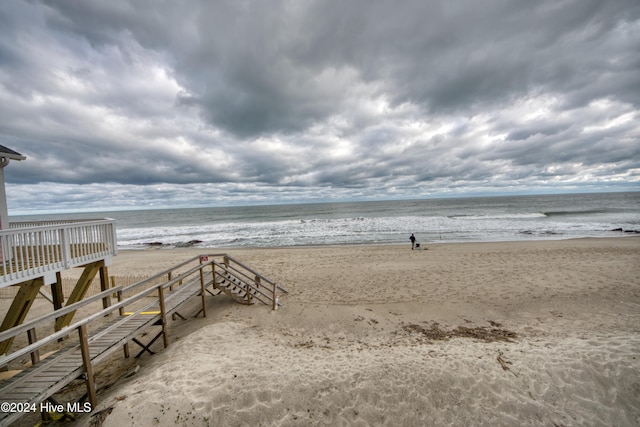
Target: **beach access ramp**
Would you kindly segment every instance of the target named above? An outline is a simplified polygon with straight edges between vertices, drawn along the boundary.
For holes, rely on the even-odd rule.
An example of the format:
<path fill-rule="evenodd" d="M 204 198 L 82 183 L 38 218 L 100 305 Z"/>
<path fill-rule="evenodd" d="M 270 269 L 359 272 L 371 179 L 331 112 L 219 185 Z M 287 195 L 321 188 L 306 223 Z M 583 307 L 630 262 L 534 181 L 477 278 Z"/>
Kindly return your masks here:
<path fill-rule="evenodd" d="M 0 402 L 3 406 L 0 416 L 0 427 L 7 426 L 29 412 L 42 412 L 43 417 L 47 417 L 46 409 L 62 407 L 53 396 L 78 378 L 86 383 L 86 392 L 79 402 L 68 403 L 63 408 L 88 408 L 79 403 L 85 401 L 94 409 L 97 402 L 94 367 L 120 348 L 126 358 L 130 357 L 130 345 L 134 343 L 141 348 L 135 357 L 139 357 L 146 352 L 153 354 L 150 346 L 161 338 L 165 349 L 169 344 L 167 332 L 169 315 L 187 319 L 179 311 L 187 301 L 200 298 L 200 309 L 195 316 L 206 315 L 206 297 L 226 294 L 243 304 L 263 303 L 275 309 L 279 306 L 278 295 L 287 292 L 283 288 L 226 254 L 214 254 L 195 257 L 149 278 L 126 287 L 117 286 L 55 311 L 0 333 L 0 342 L 27 333 L 29 345 L 0 357 L 0 366 L 5 366 L 29 354 L 33 364 L 0 383 Z M 43 324 L 53 324 L 57 318 L 79 310 L 94 302 L 106 299 L 118 301 L 41 339 L 36 338 L 36 327 Z M 46 358 L 40 359 L 41 352 L 53 346 L 58 348 Z M 155 335 L 147 333 L 154 327 L 157 331 Z M 145 343 L 142 335 L 152 337 Z M 63 340 L 64 344 L 59 348 L 58 340 Z"/>

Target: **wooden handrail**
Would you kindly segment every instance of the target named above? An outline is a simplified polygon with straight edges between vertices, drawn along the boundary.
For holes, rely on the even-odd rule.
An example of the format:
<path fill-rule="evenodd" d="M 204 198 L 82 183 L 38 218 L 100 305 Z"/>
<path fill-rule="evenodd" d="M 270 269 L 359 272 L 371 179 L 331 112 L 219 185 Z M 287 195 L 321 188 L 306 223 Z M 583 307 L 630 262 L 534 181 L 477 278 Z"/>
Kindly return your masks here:
<path fill-rule="evenodd" d="M 111 294 L 122 290 L 122 286 L 106 290 L 65 307 L 22 324 L 13 327 L 4 331 L 0 332 L 0 342 L 1 342 L 25 332 L 39 324 L 59 317 L 63 315 L 76 310 L 87 304 L 105 297 Z"/>
<path fill-rule="evenodd" d="M 146 284 L 175 271 L 176 270 L 194 261 L 198 257 L 194 257 L 163 271 L 152 276 L 139 282 L 133 284 L 123 288 L 123 292 L 127 292 Z M 175 282 L 172 283 L 175 284 Z"/>
<path fill-rule="evenodd" d="M 275 307 L 274 302 L 277 296 L 275 290 L 279 288 L 274 282 L 270 282 L 271 286 L 264 286 L 256 287 L 254 279 L 235 268 L 231 268 L 216 261 L 212 261 L 213 265 L 217 266 L 221 269 L 240 281 L 246 292 L 250 289 L 263 296 L 268 300 L 272 300 L 272 307 Z M 216 270 L 216 276 L 222 278 L 226 278 L 223 274 Z M 258 298 L 255 294 L 249 298 L 255 297 L 265 304 L 269 304 L 260 298 Z M 269 294 L 263 290 L 271 288 Z M 244 276 L 247 280 L 243 279 Z M 260 277 L 257 274 L 256 277 Z"/>
<path fill-rule="evenodd" d="M 0 287 L 10 286 L 22 282 L 90 262 L 107 258 L 117 254 L 117 242 L 115 220 L 108 218 L 100 220 L 67 221 L 41 224 L 9 224 L 10 228 L 0 230 L 0 246 L 2 254 L 0 258 Z"/>
<path fill-rule="evenodd" d="M 0 366 L 4 366 L 19 357 L 32 352 L 54 341 L 67 335 L 73 330 L 94 321 L 135 302 L 155 292 L 161 287 L 164 289 L 173 286 L 198 271 L 202 271 L 210 265 L 215 265 L 224 269 L 223 265 L 213 259 L 200 263 L 168 281 L 156 284 L 72 324 L 15 352 L 0 357 Z M 92 302 L 114 293 L 130 291 L 170 273 L 192 262 L 201 260 L 201 254 L 142 281 L 127 287 L 118 286 L 107 290 L 78 302 L 2 332 L 0 332 L 0 342 L 34 328 L 37 324 L 54 319 Z M 226 256 L 229 260 L 259 277 L 261 282 L 265 282 L 271 285 L 271 292 L 267 291 L 268 286 L 255 287 L 253 279 L 245 273 L 235 268 L 232 269 L 249 280 L 244 280 L 234 275 L 246 285 L 265 297 L 271 299 L 275 308 L 278 290 L 286 293 L 287 291 L 265 277 L 259 274 L 249 267 L 233 258 L 223 254 L 204 255 L 211 258 Z M 134 315 L 138 315 L 156 302 L 152 302 L 135 311 Z M 96 335 L 92 336 L 92 340 L 104 335 L 107 331 L 102 331 Z"/>
<path fill-rule="evenodd" d="M 245 281 L 240 278 L 236 276 L 233 276 L 239 279 L 243 286 L 247 287 L 247 286 L 261 295 L 268 299 L 273 299 L 271 294 L 267 293 L 266 293 L 262 290 L 267 288 L 264 285 L 260 288 L 256 288 L 251 281 Z M 220 277 L 221 278 L 226 278 L 223 274 L 218 271 L 216 271 L 216 276 Z M 261 299 L 257 298 L 261 301 L 264 302 Z M 215 264 L 218 265 L 220 264 Z"/>
<path fill-rule="evenodd" d="M 117 309 L 122 308 L 156 291 L 161 287 L 164 289 L 172 284 L 174 284 L 178 281 L 183 280 L 201 268 L 205 268 L 208 264 L 203 264 L 202 266 L 195 267 L 166 283 L 159 283 L 134 295 L 103 310 L 111 312 L 113 308 Z M 147 310 L 157 303 L 154 301 L 139 308 L 129 316 L 135 316 Z M 107 333 L 119 325 L 119 321 L 99 333 L 92 336 L 92 340 L 99 338 Z M 98 316 L 94 313 L 94 317 Z M 124 322 L 126 318 L 121 321 Z"/>
<path fill-rule="evenodd" d="M 275 284 L 274 282 L 258 273 L 251 268 L 237 260 L 232 257 L 228 255 L 225 255 L 228 259 L 232 261 L 236 264 L 249 271 L 257 276 L 258 276 L 263 280 L 270 284 Z"/>
<path fill-rule="evenodd" d="M 132 296 L 122 301 L 112 305 L 100 311 L 61 329 L 61 330 L 50 335 L 45 338 L 7 355 L 0 357 L 0 366 L 4 366 L 19 357 L 32 352 L 54 341 L 67 335 L 72 331 L 97 319 L 105 316 L 142 298 L 155 291 L 160 287 L 168 287 L 171 283 L 175 284 L 177 281 L 182 280 L 201 268 L 205 268 L 209 263 L 195 267 L 166 283 L 159 283 Z M 91 302 L 104 295 L 123 289 L 119 288 L 113 288 L 91 297 Z M 76 308 L 89 302 L 89 297 L 85 300 L 78 302 Z M 59 310 L 44 317 L 59 317 Z M 3 332 L 9 332 L 17 328 L 26 327 L 27 323 Z M 92 340 L 104 335 L 105 331 L 102 332 L 92 337 Z M 144 311 L 144 307 L 137 310 L 135 314 Z M 9 333 L 8 337 L 14 336 Z M 42 319 L 34 319 L 39 321 Z M 148 305 L 153 305 L 153 302 Z"/>

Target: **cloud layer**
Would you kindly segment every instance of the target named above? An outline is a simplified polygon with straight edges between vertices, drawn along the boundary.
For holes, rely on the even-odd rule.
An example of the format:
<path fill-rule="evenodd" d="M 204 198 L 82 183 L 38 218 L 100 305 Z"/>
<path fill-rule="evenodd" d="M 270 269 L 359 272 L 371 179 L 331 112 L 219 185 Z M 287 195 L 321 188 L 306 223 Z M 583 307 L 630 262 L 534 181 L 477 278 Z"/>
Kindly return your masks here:
<path fill-rule="evenodd" d="M 29 157 L 6 168 L 10 210 L 94 209 L 256 203 L 311 200 L 422 197 L 433 195 L 528 192 L 640 190 L 640 4 L 635 0 L 503 1 L 292 1 L 89 1 L 12 1 L 0 7 L 0 143 Z"/>

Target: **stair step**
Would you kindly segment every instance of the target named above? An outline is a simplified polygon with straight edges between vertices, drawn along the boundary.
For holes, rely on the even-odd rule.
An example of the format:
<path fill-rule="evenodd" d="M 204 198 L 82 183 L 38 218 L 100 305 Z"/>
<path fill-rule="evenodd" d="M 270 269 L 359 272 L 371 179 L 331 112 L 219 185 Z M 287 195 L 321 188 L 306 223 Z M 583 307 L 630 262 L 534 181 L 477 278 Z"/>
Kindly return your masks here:
<path fill-rule="evenodd" d="M 222 273 L 218 273 L 218 280 L 214 287 L 235 299 L 242 304 L 253 304 L 257 300 L 265 304 L 270 304 L 271 298 L 260 293 L 258 289 L 254 288 L 253 286 L 249 286 L 249 294 L 247 294 L 247 283 L 227 272 Z"/>

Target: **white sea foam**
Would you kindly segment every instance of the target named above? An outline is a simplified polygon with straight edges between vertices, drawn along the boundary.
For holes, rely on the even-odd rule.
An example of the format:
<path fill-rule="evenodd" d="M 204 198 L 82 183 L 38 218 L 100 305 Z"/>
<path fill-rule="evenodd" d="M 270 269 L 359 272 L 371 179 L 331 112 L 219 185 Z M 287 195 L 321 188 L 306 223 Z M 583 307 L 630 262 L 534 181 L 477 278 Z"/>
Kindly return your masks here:
<path fill-rule="evenodd" d="M 502 241 L 532 239 L 555 239 L 579 237 L 603 237 L 629 234 L 611 230 L 640 230 L 640 192 L 626 193 L 498 197 L 312 204 L 153 210 L 103 213 L 117 219 L 118 246 L 129 248 L 144 247 L 151 243 L 170 246 L 193 245 L 205 247 L 325 245 L 330 244 L 366 244 L 407 243 L 409 234 L 414 233 L 420 242 Z"/>
<path fill-rule="evenodd" d="M 621 234 L 612 230 L 617 227 L 610 223 L 597 223 L 538 220 L 538 216 L 468 217 L 460 218 L 416 216 L 380 217 L 372 218 L 310 219 L 256 222 L 239 222 L 155 228 L 136 228 L 119 230 L 118 238 L 121 245 L 139 245 L 157 241 L 169 245 L 178 245 L 195 240 L 201 241 L 199 245 L 205 247 L 228 246 L 279 246 L 374 243 L 378 244 L 393 243 L 405 243 L 410 233 L 416 233 L 420 242 L 484 241 L 582 237 L 595 237 Z"/>

